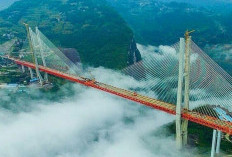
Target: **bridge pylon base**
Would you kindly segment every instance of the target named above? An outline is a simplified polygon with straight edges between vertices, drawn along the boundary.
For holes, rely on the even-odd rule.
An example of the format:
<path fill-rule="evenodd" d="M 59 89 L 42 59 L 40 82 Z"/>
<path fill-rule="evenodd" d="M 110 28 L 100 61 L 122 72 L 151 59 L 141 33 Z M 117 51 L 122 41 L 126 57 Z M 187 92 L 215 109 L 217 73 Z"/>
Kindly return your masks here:
<path fill-rule="evenodd" d="M 186 146 L 188 142 L 187 143 L 188 139 L 188 120 L 183 119 L 185 120 L 182 121 L 182 137 L 183 135 L 182 140 L 183 146 Z"/>
<path fill-rule="evenodd" d="M 213 130 L 212 146 L 211 149 L 211 157 L 218 157 L 220 152 L 221 137 L 222 133 L 221 131 Z"/>

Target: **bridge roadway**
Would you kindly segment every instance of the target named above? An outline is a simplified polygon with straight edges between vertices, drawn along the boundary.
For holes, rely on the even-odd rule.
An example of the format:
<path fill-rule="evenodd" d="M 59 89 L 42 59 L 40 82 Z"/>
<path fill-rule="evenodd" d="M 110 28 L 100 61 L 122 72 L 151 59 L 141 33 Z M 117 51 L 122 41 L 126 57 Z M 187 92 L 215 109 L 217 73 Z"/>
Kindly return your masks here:
<path fill-rule="evenodd" d="M 175 105 L 164 102 L 145 96 L 136 93 L 131 91 L 126 90 L 109 85 L 85 78 L 72 75 L 61 72 L 60 71 L 49 68 L 43 66 L 39 66 L 39 70 L 58 77 L 74 82 L 90 87 L 121 97 L 130 100 L 150 107 L 155 109 L 163 111 L 170 114 L 175 115 L 176 113 L 176 107 Z M 182 112 L 182 118 L 214 129 L 219 130 L 230 135 L 232 135 L 232 123 L 230 122 L 224 121 L 217 118 L 206 115 L 201 114 L 193 111 L 188 111 L 183 109 Z M 8 59 L 9 59 L 15 62 L 16 64 L 21 65 L 35 69 L 35 64 L 8 57 Z"/>

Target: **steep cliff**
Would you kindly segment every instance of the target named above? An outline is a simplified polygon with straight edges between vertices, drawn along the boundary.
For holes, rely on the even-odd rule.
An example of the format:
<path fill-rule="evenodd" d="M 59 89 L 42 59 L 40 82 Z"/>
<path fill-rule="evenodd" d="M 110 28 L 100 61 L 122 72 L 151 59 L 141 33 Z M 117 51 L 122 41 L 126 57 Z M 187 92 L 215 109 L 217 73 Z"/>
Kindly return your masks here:
<path fill-rule="evenodd" d="M 136 42 L 135 41 L 133 37 L 131 43 L 132 44 L 130 44 L 128 52 L 128 65 L 131 65 L 135 63 L 140 61 L 141 59 L 141 55 L 138 49 L 137 48 Z"/>

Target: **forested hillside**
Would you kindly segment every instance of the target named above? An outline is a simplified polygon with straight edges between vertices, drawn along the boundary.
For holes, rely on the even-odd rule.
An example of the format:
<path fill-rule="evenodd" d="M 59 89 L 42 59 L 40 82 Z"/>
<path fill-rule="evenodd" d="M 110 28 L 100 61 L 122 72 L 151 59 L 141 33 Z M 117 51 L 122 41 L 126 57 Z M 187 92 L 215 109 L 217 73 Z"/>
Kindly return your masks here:
<path fill-rule="evenodd" d="M 135 46 L 135 50 L 130 48 L 134 46 L 133 34 L 132 30 L 128 27 L 126 23 L 115 10 L 106 3 L 105 0 L 38 0 L 22 0 L 15 3 L 7 9 L 0 12 L 0 42 L 3 42 L 15 37 L 22 39 L 26 39 L 25 29 L 22 22 L 28 23 L 32 27 L 38 26 L 41 31 L 59 47 L 68 48 L 74 48 L 79 52 L 82 62 L 97 66 L 106 66 L 104 67 L 119 69 L 125 67 L 131 60 L 130 56 L 137 56 L 137 60 L 140 60 L 140 55 Z"/>
<path fill-rule="evenodd" d="M 211 1 L 203 0 L 205 1 L 173 0 L 108 0 L 118 11 L 125 19 L 134 31 L 137 39 L 140 43 L 155 45 L 166 44 L 172 44 L 178 41 L 179 37 L 182 37 L 186 30 L 196 30 L 193 36 L 198 45 L 203 46 L 209 44 L 232 43 L 232 19 L 232 2 L 219 1 L 215 0 Z"/>

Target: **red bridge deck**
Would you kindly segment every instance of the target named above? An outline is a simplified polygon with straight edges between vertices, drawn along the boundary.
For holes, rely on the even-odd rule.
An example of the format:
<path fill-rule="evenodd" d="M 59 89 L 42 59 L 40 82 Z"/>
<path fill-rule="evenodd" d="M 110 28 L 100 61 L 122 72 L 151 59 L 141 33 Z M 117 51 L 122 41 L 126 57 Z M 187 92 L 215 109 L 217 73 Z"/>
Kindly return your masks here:
<path fill-rule="evenodd" d="M 118 88 L 105 84 L 96 81 L 92 81 L 87 79 L 86 80 L 80 77 L 71 75 L 52 69 L 43 66 L 39 66 L 40 71 L 42 71 L 55 76 L 74 82 L 90 87 L 107 92 L 108 93 L 113 94 L 126 99 L 148 106 L 152 108 L 160 110 L 170 114 L 175 115 L 176 113 L 176 106 L 172 104 L 167 103 L 151 98 L 138 94 L 134 94 L 134 92 Z M 232 123 L 224 121 L 221 120 L 213 117 L 201 114 L 196 112 L 183 110 L 182 113 L 182 118 L 186 119 L 199 124 L 215 129 L 219 130 L 228 134 L 232 135 Z M 8 58 L 13 61 L 17 64 L 22 65 L 35 69 L 35 65 L 31 63 L 11 58 Z"/>

